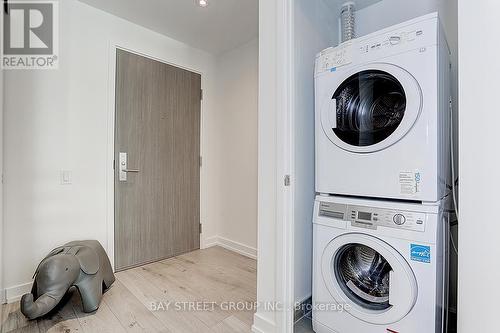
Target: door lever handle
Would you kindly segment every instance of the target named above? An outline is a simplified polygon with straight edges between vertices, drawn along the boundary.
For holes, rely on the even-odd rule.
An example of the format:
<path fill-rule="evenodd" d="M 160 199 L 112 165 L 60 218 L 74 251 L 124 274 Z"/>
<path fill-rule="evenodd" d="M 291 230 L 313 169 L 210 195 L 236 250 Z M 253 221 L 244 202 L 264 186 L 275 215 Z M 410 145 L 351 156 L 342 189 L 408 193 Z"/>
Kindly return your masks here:
<path fill-rule="evenodd" d="M 122 182 L 126 182 L 127 180 L 127 174 L 130 173 L 137 173 L 141 172 L 137 169 L 128 169 L 127 166 L 127 153 L 123 152 L 119 152 L 119 181 Z"/>

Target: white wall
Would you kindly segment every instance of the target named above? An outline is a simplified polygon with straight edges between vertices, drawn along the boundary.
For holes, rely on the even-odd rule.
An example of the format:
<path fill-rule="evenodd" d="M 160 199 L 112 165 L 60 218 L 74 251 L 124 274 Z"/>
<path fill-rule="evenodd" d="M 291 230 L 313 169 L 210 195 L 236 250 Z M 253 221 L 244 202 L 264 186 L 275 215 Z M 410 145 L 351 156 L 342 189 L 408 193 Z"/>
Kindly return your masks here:
<path fill-rule="evenodd" d="M 362 36 L 389 26 L 403 22 L 407 20 L 433 12 L 439 11 L 441 16 L 446 16 L 447 12 L 446 7 L 451 5 L 457 2 L 452 0 L 421 0 L 417 1 L 409 0 L 383 0 L 375 4 L 360 10 L 356 12 L 356 36 Z"/>
<path fill-rule="evenodd" d="M 500 256 L 500 223 L 495 213 L 499 203 L 500 178 L 497 176 L 500 163 L 499 134 L 500 113 L 497 101 L 500 72 L 500 64 L 498 60 L 500 45 L 494 41 L 498 41 L 500 2 L 494 0 L 480 1 L 459 0 L 458 12 L 459 32 L 459 91 L 460 171 L 459 203 L 460 211 L 459 248 L 459 282 L 458 333 L 481 332 L 498 332 L 499 323 L 498 312 L 498 283 L 500 279 L 500 268 L 498 264 Z"/>
<path fill-rule="evenodd" d="M 258 85 L 258 38 L 236 49 L 218 56 L 216 60 L 216 98 L 217 106 L 213 111 L 213 116 L 217 121 L 213 139 L 217 141 L 213 143 L 212 167 L 214 171 L 210 180 L 213 189 L 210 193 L 213 209 L 213 219 L 217 221 L 217 241 L 222 245 L 228 246 L 252 256 L 256 257 L 257 239 L 257 183 Z"/>
<path fill-rule="evenodd" d="M 209 180 L 220 173 L 212 166 L 219 161 L 213 159 L 219 149 L 212 144 L 217 142 L 219 126 L 213 116 L 215 109 L 215 59 L 211 55 L 73 0 L 60 1 L 60 69 L 51 71 L 5 71 L 4 128 L 4 230 L 2 246 L 5 251 L 3 264 L 4 282 L 8 297 L 12 298 L 26 291 L 37 263 L 50 249 L 69 240 L 90 238 L 98 240 L 107 248 L 109 224 L 107 217 L 106 185 L 111 166 L 108 156 L 109 107 L 108 91 L 110 41 L 134 48 L 176 64 L 201 72 L 204 91 L 203 112 L 203 143 L 204 165 L 202 169 L 202 205 L 201 218 L 204 225 L 204 239 L 216 234 L 214 195 L 207 195 L 215 184 Z M 60 185 L 59 170 L 73 171 L 73 185 Z"/>
<path fill-rule="evenodd" d="M 294 97 L 293 111 L 295 128 L 293 130 L 292 145 L 295 149 L 293 166 L 294 194 L 293 218 L 294 228 L 294 300 L 300 303 L 311 296 L 312 276 L 312 223 L 313 205 L 315 194 L 314 162 L 315 158 L 314 131 L 314 63 L 316 54 L 322 50 L 338 43 L 338 27 L 336 23 L 336 19 L 332 19 L 331 10 L 323 1 L 295 0 L 294 5 Z"/>

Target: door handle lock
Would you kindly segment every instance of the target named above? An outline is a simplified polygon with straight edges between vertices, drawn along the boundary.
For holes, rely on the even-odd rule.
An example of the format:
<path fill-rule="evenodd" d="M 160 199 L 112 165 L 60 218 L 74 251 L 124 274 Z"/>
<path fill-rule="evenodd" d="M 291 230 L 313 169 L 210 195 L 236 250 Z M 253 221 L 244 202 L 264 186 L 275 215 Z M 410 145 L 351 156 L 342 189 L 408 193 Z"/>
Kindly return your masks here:
<path fill-rule="evenodd" d="M 130 173 L 136 173 L 141 172 L 137 169 L 123 169 L 123 172 Z"/>
<path fill-rule="evenodd" d="M 137 169 L 128 169 L 127 166 L 127 153 L 123 152 L 119 152 L 119 181 L 122 182 L 126 182 L 127 180 L 127 174 L 130 173 L 137 173 L 141 172 Z"/>

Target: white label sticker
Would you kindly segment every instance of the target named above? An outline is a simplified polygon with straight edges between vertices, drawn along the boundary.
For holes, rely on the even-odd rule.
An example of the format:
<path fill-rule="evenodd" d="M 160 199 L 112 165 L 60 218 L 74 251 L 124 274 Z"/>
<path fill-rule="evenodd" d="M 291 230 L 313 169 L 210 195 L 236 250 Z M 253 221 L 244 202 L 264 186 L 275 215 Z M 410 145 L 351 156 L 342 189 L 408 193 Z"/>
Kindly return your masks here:
<path fill-rule="evenodd" d="M 419 171 L 402 171 L 399 175 L 400 193 L 403 195 L 414 195 L 420 192 L 421 180 L 421 175 Z"/>

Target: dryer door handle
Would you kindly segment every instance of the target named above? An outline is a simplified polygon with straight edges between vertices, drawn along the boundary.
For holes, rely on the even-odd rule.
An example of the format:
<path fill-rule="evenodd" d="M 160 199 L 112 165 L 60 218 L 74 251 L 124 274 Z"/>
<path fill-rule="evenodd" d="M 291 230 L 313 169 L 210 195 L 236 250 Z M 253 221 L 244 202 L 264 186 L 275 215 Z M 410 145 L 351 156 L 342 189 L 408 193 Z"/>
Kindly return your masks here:
<path fill-rule="evenodd" d="M 399 297 L 405 294 L 401 292 L 401 282 L 397 281 L 395 272 L 392 269 L 389 273 L 389 304 L 393 306 L 397 306 L 401 303 L 399 299 Z"/>
<path fill-rule="evenodd" d="M 337 126 L 337 100 L 334 98 L 332 98 L 330 103 L 329 104 L 328 116 L 329 118 L 332 129 L 335 129 Z"/>

